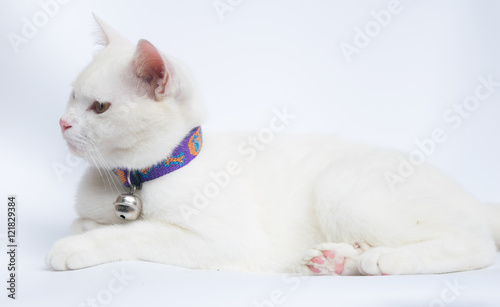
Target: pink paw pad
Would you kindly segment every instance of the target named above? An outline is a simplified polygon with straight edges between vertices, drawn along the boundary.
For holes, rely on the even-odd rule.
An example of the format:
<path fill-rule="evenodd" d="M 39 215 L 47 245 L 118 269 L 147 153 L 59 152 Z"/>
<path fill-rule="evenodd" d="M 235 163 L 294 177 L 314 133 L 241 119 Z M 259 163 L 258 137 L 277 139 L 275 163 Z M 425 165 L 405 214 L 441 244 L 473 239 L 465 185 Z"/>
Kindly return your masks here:
<path fill-rule="evenodd" d="M 322 252 L 322 253 L 325 258 L 334 259 L 335 257 L 335 253 L 331 251 L 327 250 L 325 251 Z"/>
<path fill-rule="evenodd" d="M 313 272 L 319 274 L 321 274 L 321 270 L 317 268 L 312 265 L 308 265 L 309 269 Z"/>
<path fill-rule="evenodd" d="M 322 256 L 315 256 L 311 258 L 308 262 L 308 268 L 314 273 L 321 275 L 341 275 L 344 269 L 345 259 L 344 257 L 336 257 L 335 253 L 329 250 L 321 251 Z"/>
<path fill-rule="evenodd" d="M 335 262 L 335 268 L 334 273 L 338 275 L 340 275 L 343 271 L 344 270 L 345 258 L 343 257 L 342 256 L 336 264 Z"/>

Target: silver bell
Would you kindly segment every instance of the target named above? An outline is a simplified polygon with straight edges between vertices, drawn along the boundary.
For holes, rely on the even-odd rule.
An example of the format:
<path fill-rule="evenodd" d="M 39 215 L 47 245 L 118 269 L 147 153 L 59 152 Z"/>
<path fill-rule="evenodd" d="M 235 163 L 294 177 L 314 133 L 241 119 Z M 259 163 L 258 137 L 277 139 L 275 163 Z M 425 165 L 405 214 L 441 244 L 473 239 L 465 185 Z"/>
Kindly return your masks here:
<path fill-rule="evenodd" d="M 125 220 L 136 220 L 139 216 L 141 212 L 142 208 L 142 202 L 140 198 L 136 195 L 127 193 L 128 194 L 122 194 L 118 197 L 114 203 L 115 214 L 121 218 Z"/>
<path fill-rule="evenodd" d="M 128 193 L 124 194 L 120 194 L 116 200 L 113 204 L 115 208 L 115 214 L 125 220 L 130 220 L 132 221 L 137 219 L 141 215 L 142 205 L 142 201 L 140 197 L 134 194 L 135 192 L 136 186 L 132 184 L 132 181 L 130 181 L 130 176 L 131 170 L 128 171 L 127 179 L 130 189 Z M 142 184 L 139 184 L 139 189 L 141 188 Z"/>
<path fill-rule="evenodd" d="M 130 187 L 129 193 L 119 195 L 114 203 L 115 214 L 119 217 L 125 220 L 136 220 L 140 216 L 142 208 L 142 201 L 139 196 L 134 194 L 136 190 L 136 186 L 131 182 L 130 177 L 131 170 L 130 169 L 127 176 L 127 180 Z M 140 184 L 139 189 L 142 188 Z"/>

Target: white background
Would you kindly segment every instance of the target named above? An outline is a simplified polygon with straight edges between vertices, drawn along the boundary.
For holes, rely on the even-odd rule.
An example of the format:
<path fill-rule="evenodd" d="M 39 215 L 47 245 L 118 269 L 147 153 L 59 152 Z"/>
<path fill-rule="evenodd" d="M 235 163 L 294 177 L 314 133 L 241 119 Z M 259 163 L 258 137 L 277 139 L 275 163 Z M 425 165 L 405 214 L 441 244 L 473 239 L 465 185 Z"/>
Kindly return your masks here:
<path fill-rule="evenodd" d="M 208 272 L 193 272 L 152 264 L 112 264 L 78 272 L 54 273 L 47 270 L 43 258 L 55 240 L 64 236 L 75 214 L 72 206 L 76 185 L 85 167 L 85 162 L 71 158 L 60 135 L 58 120 L 63 113 L 73 80 L 97 50 L 93 33 L 97 28 L 92 16 L 93 11 L 133 42 L 145 37 L 164 52 L 182 59 L 192 68 L 206 103 L 208 116 L 204 129 L 205 133 L 242 130 L 255 131 L 266 126 L 274 107 L 285 107 L 298 116 L 287 129 L 287 133 L 333 133 L 363 142 L 410 152 L 418 149 L 414 141 L 429 138 L 433 130 L 441 127 L 448 137 L 427 159 L 460 183 L 480 201 L 500 203 L 500 90 L 482 103 L 456 130 L 443 120 L 443 113 L 475 92 L 480 75 L 500 81 L 500 35 L 500 1 L 399 1 L 402 12 L 391 16 L 391 21 L 363 48 L 348 61 L 340 49 L 341 42 L 353 44 L 356 28 L 364 29 L 375 18 L 369 13 L 387 9 L 389 1 L 306 1 L 220 0 L 235 6 L 220 17 L 214 8 L 214 0 L 178 1 L 91 1 L 73 0 L 59 6 L 33 37 L 16 47 L 9 41 L 9 35 L 22 35 L 23 17 L 31 21 L 44 12 L 38 1 L 3 1 L 0 5 L 0 79 L 2 99 L 0 115 L 1 165 L 0 186 L 3 201 L 0 224 L 0 233 L 5 236 L 7 195 L 15 194 L 19 201 L 19 260 L 20 274 L 19 297 L 40 296 L 45 305 L 78 306 L 85 303 L 85 298 L 96 296 L 113 276 L 110 271 L 126 268 L 135 273 L 133 289 L 137 292 L 153 289 L 159 306 L 175 306 L 206 299 L 205 294 L 219 298 L 218 305 L 223 306 L 239 294 L 238 306 L 255 306 L 254 301 L 263 301 L 275 289 L 290 289 L 282 306 L 314 300 L 325 304 L 349 298 L 350 293 L 357 300 L 356 285 L 368 285 L 363 291 L 395 294 L 389 290 L 402 285 L 416 283 L 426 295 L 408 290 L 398 299 L 409 302 L 408 296 L 419 300 L 418 306 L 428 306 L 442 292 L 445 277 L 436 277 L 430 282 L 419 277 L 400 277 L 393 283 L 388 279 L 373 281 L 350 279 L 330 281 L 323 279 L 308 279 L 295 291 L 276 277 L 220 273 L 216 283 Z M 470 281 L 468 290 L 451 304 L 460 304 L 477 298 L 475 276 L 483 277 L 479 271 L 461 278 Z M 138 302 L 141 295 L 132 297 L 128 288 L 121 294 L 115 294 L 111 303 Z M 498 277 L 485 282 L 480 283 L 486 297 L 496 294 L 487 290 Z M 329 281 L 337 287 L 352 284 L 338 293 L 335 301 Z M 5 272 L 7 257 L 0 257 L 0 272 Z M 252 290 L 242 294 L 237 286 Z M 166 276 L 172 279 L 166 284 L 160 283 Z"/>

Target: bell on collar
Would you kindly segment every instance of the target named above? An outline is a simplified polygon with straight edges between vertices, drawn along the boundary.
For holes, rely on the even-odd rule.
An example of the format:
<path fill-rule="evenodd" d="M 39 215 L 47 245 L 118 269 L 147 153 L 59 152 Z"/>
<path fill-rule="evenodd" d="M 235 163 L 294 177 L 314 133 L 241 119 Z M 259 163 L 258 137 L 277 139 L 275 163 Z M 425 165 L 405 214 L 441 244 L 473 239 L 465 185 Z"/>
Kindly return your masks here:
<path fill-rule="evenodd" d="M 114 206 L 115 214 L 119 217 L 125 220 L 136 220 L 140 216 L 142 208 L 142 201 L 139 196 L 134 194 L 137 187 L 131 183 L 130 178 L 130 170 L 127 178 L 130 188 L 129 193 L 125 193 L 120 195 L 113 204 Z"/>
<path fill-rule="evenodd" d="M 140 198 L 134 194 L 126 193 L 120 195 L 113 204 L 114 204 L 115 214 L 121 218 L 125 220 L 136 220 L 140 215 L 142 208 L 142 202 Z"/>

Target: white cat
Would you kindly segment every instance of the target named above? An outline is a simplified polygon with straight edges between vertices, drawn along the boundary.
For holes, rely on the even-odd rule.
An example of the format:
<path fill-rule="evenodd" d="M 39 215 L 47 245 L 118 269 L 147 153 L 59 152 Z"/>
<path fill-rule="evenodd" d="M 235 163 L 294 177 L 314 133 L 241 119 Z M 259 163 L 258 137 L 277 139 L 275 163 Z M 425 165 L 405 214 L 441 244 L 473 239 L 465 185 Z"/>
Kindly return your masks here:
<path fill-rule="evenodd" d="M 76 208 L 80 217 L 73 225 L 74 234 L 57 242 L 45 260 L 53 270 L 78 269 L 119 260 L 143 260 L 191 268 L 331 275 L 359 275 L 440 273 L 482 268 L 491 264 L 496 254 L 495 240 L 500 245 L 500 206 L 481 205 L 457 185 L 430 166 L 422 165 L 405 181 L 392 190 L 383 176 L 388 171 L 398 172 L 398 153 L 356 144 L 333 137 L 317 136 L 275 136 L 270 144 L 249 146 L 253 139 L 242 135 L 204 136 L 203 146 L 199 135 L 196 151 L 191 162 L 170 173 L 144 183 L 136 192 L 144 206 L 138 220 L 123 219 L 117 215 L 113 204 L 119 194 L 128 192 L 123 171 L 120 178 L 111 171 L 116 168 L 138 170 L 150 167 L 172 155 L 174 150 L 203 120 L 203 105 L 187 69 L 177 59 L 161 54 L 149 41 L 141 40 L 133 45 L 96 17 L 103 33 L 105 47 L 83 71 L 74 83 L 67 109 L 60 122 L 63 134 L 72 153 L 86 158 L 96 166 L 89 167 L 78 190 Z M 286 109 L 276 110 L 270 126 L 277 131 L 294 117 Z"/>

